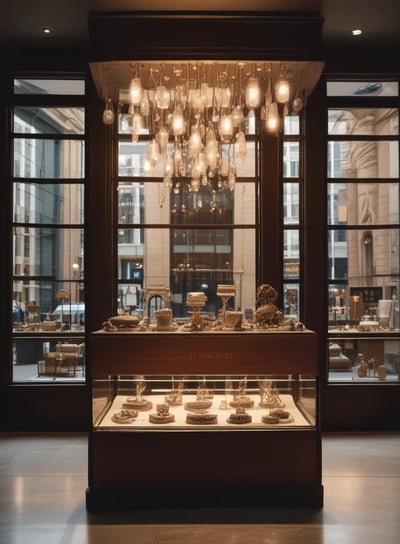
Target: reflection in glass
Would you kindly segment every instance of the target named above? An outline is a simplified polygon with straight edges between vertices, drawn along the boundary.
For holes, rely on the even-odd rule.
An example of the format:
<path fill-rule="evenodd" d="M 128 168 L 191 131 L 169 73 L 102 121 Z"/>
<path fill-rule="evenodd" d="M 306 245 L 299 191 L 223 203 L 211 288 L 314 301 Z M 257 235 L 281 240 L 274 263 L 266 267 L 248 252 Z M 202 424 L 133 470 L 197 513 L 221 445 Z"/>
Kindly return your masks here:
<path fill-rule="evenodd" d="M 400 290 L 399 273 L 399 229 L 359 229 L 357 230 L 331 230 L 328 234 L 328 259 L 330 283 L 328 287 L 329 309 L 329 323 L 336 325 L 340 322 L 353 321 L 360 321 L 362 316 L 377 316 L 379 300 L 398 300 Z"/>
<path fill-rule="evenodd" d="M 299 163 L 300 142 L 287 141 L 283 143 L 283 177 L 286 178 L 295 177 L 299 177 Z"/>
<path fill-rule="evenodd" d="M 284 224 L 288 224 L 295 225 L 299 224 L 299 192 L 300 188 L 298 183 L 283 183 L 283 204 Z"/>
<path fill-rule="evenodd" d="M 36 178 L 43 179 L 48 178 L 76 178 L 82 179 L 84 176 L 84 141 L 68 139 L 60 140 L 44 139 L 14 138 L 14 151 L 13 176 L 21 178 Z"/>
<path fill-rule="evenodd" d="M 35 95 L 33 94 L 41 95 L 45 94 L 74 95 L 85 95 L 85 81 L 82 79 L 78 80 L 68 79 L 63 80 L 61 79 L 32 79 L 26 78 L 24 79 L 14 79 L 14 94 L 28 94 Z"/>
<path fill-rule="evenodd" d="M 78 273 L 82 272 L 81 268 L 83 260 L 84 242 L 83 229 L 53 228 L 49 227 L 33 228 L 19 226 L 13 228 L 13 275 L 26 277 L 33 276 L 47 276 L 53 281 L 74 279 L 77 269 L 74 265 L 78 264 Z M 39 302 L 38 293 L 30 293 L 30 300 L 34 299 Z"/>
<path fill-rule="evenodd" d="M 343 109 L 336 108 L 328 110 L 328 134 L 333 135 L 384 135 L 391 136 L 399 134 L 399 110 L 396 108 L 391 109 L 383 108 L 351 108 Z"/>
<path fill-rule="evenodd" d="M 83 184 L 51 184 L 27 183 L 15 182 L 13 189 L 13 222 L 18 223 L 63 224 L 83 224 L 84 218 L 84 188 Z"/>
<path fill-rule="evenodd" d="M 339 230 L 332 229 L 328 233 L 329 277 L 333 279 L 346 279 L 350 285 L 381 285 L 388 281 L 398 279 L 399 269 L 399 229 L 367 229 Z"/>
<path fill-rule="evenodd" d="M 49 108 L 31 107 L 14 107 L 13 128 L 14 133 L 47 134 L 71 134 L 80 135 L 84 134 L 85 112 L 84 108 Z"/>
<path fill-rule="evenodd" d="M 285 115 L 284 118 L 284 134 L 287 135 L 300 135 L 300 117 L 297 115 Z"/>
<path fill-rule="evenodd" d="M 381 178 L 397 178 L 399 175 L 399 159 L 398 142 L 394 141 L 362 140 L 364 141 L 351 140 L 353 141 L 328 141 L 328 178 L 362 178 L 366 179 Z"/>
<path fill-rule="evenodd" d="M 328 183 L 328 223 L 332 225 L 366 225 L 399 224 L 399 184 L 396 183 Z"/>
<path fill-rule="evenodd" d="M 399 91 L 398 82 L 393 81 L 389 82 L 368 81 L 364 82 L 356 81 L 327 81 L 327 96 L 356 96 L 359 98 L 371 96 L 378 96 L 382 97 L 389 96 L 399 96 Z"/>

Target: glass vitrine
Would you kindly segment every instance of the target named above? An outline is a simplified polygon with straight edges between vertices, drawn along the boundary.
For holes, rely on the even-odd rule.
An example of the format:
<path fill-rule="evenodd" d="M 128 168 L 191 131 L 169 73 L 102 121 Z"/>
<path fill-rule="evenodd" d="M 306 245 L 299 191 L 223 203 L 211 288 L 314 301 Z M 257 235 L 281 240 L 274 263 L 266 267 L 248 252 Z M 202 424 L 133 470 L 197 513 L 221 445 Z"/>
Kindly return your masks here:
<path fill-rule="evenodd" d="M 93 385 L 93 424 L 96 431 L 124 431 L 205 429 L 209 430 L 238 429 L 314 428 L 316 424 L 316 376 L 300 375 L 227 375 L 145 376 L 141 375 L 131 376 L 122 376 L 95 379 Z"/>

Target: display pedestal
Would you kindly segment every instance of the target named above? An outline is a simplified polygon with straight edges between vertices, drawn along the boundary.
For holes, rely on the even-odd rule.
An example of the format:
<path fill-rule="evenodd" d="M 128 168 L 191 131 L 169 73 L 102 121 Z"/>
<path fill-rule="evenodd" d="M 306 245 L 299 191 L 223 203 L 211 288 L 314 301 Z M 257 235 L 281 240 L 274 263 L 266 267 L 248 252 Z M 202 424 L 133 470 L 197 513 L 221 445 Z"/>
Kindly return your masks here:
<path fill-rule="evenodd" d="M 87 510 L 159 508 L 260 507 L 321 507 L 323 502 L 323 489 L 321 483 L 321 446 L 320 433 L 316 419 L 309 424 L 287 428 L 264 426 L 253 428 L 241 426 L 200 426 L 196 428 L 124 427 L 101 427 L 101 420 L 111 405 L 110 393 L 94 389 L 94 403 L 101 404 L 102 408 L 96 411 L 93 429 L 90 434 L 89 461 L 89 483 L 86 500 Z M 303 333 L 219 334 L 196 333 L 188 334 L 93 333 L 91 340 L 92 373 L 98 376 L 128 374 L 160 374 L 160 368 L 167 374 L 181 373 L 184 365 L 186 375 L 213 374 L 225 375 L 240 374 L 267 375 L 298 374 L 317 375 L 317 345 L 315 333 L 308 331 Z M 299 410 L 306 414 L 307 396 L 310 392 L 294 394 Z M 188 348 L 193 356 L 188 357 Z"/>

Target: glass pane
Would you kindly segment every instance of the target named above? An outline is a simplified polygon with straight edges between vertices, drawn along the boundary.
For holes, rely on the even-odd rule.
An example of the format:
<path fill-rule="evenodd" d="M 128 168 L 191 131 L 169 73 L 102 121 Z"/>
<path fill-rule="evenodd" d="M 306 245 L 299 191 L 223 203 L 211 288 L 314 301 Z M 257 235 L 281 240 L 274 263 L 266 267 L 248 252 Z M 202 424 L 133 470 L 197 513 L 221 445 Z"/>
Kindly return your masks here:
<path fill-rule="evenodd" d="M 300 188 L 298 183 L 283 183 L 283 204 L 284 224 L 288 224 L 295 225 L 299 224 L 299 192 Z"/>
<path fill-rule="evenodd" d="M 80 330 L 85 324 L 85 309 L 83 285 L 83 276 L 79 268 L 73 272 L 73 278 L 66 280 L 13 278 L 13 297 L 12 318 L 14 331 L 55 332 L 62 330 Z"/>
<path fill-rule="evenodd" d="M 346 109 L 338 108 L 328 110 L 328 135 L 399 135 L 399 113 L 398 109 L 377 108 L 348 108 Z"/>
<path fill-rule="evenodd" d="M 171 188 L 159 183 L 142 181 L 138 182 L 121 182 L 118 186 L 118 218 L 120 230 L 124 228 L 124 224 L 192 224 L 255 224 L 255 185 L 251 183 L 236 183 L 233 190 L 224 186 L 215 191 L 209 187 L 201 184 L 194 190 L 190 182 L 184 181 L 176 182 Z"/>
<path fill-rule="evenodd" d="M 36 139 L 14 138 L 14 153 L 13 176 L 23 178 L 38 178 L 42 179 L 57 178 L 84 178 L 84 140 Z"/>
<path fill-rule="evenodd" d="M 17 182 L 13 184 L 13 221 L 17 223 L 67 224 L 83 224 L 84 218 L 84 186 L 81 184 L 53 184 L 25 183 Z"/>
<path fill-rule="evenodd" d="M 299 234 L 299 230 L 291 230 L 285 229 L 284 232 L 284 279 L 298 279 L 300 274 L 300 263 L 299 261 L 300 257 Z"/>
<path fill-rule="evenodd" d="M 62 280 L 66 281 L 76 279 L 77 272 L 82 273 L 82 268 L 84 245 L 83 246 L 84 234 L 83 229 L 72 229 L 44 227 L 40 228 L 32 228 L 20 226 L 13 228 L 13 276 L 47 276 L 50 281 Z M 30 300 L 39 300 L 31 294 Z"/>
<path fill-rule="evenodd" d="M 367 82 L 353 81 L 327 81 L 327 96 L 356 96 L 358 97 L 379 96 L 383 97 L 388 96 L 398 96 L 398 82 L 381 82 L 371 81 Z"/>
<path fill-rule="evenodd" d="M 123 177 L 143 177 L 146 175 L 149 177 L 156 177 L 163 178 L 164 172 L 164 161 L 162 156 L 157 162 L 157 165 L 152 168 L 150 172 L 145 172 L 145 162 L 147 151 L 147 142 L 143 141 L 136 142 L 120 141 L 118 144 L 118 176 Z"/>
<path fill-rule="evenodd" d="M 353 183 L 349 184 L 343 183 L 328 183 L 328 223 L 332 225 L 366 225 L 398 224 L 400 219 L 399 214 L 399 183 Z"/>
<path fill-rule="evenodd" d="M 366 179 L 381 178 L 397 178 L 399 175 L 399 155 L 398 142 L 394 141 L 378 141 L 374 140 L 362 141 L 351 140 L 353 141 L 328 141 L 328 178 L 362 178 Z"/>
<path fill-rule="evenodd" d="M 78 80 L 46 79 L 14 79 L 14 94 L 39 94 L 78 95 L 85 95 L 85 81 L 82 79 Z"/>
<path fill-rule="evenodd" d="M 299 298 L 300 288 L 299 284 L 291 283 L 284 283 L 284 314 L 285 318 L 291 318 L 299 321 L 300 310 L 299 312 L 299 305 L 300 301 Z"/>
<path fill-rule="evenodd" d="M 351 330 L 359 332 L 381 332 L 385 330 L 399 330 L 399 302 L 398 298 L 399 288 L 399 278 L 383 278 L 370 286 L 367 282 L 355 286 L 355 281 L 345 282 L 333 282 L 328 285 L 329 317 L 329 326 L 330 332 L 337 330 Z"/>
<path fill-rule="evenodd" d="M 170 299 L 174 317 L 187 316 L 186 296 L 189 291 L 203 291 L 208 298 L 206 311 L 216 314 L 221 306 L 216 293 L 217 283 L 235 284 L 237 288 L 237 295 L 231 303 L 240 308 L 253 308 L 255 299 L 255 229 L 172 229 L 150 229 L 124 229 L 124 243 L 118 243 L 119 305 L 139 306 L 140 310 L 146 312 L 146 298 L 141 291 L 156 286 L 170 290 Z"/>
<path fill-rule="evenodd" d="M 77 337 L 61 336 L 54 337 L 37 334 L 37 335 L 14 337 L 13 348 L 13 382 L 24 382 L 29 381 L 29 383 L 54 382 L 76 381 L 80 382 L 85 380 L 85 359 L 84 340 L 82 336 Z"/>
<path fill-rule="evenodd" d="M 33 134 L 84 134 L 85 112 L 84 108 L 50 108 L 28 107 L 14 107 L 13 128 L 14 133 L 19 133 L 24 134 L 28 133 Z"/>
<path fill-rule="evenodd" d="M 329 382 L 344 382 L 349 381 L 369 384 L 387 382 L 398 382 L 400 379 L 400 341 L 393 339 L 358 339 L 350 336 L 349 338 L 340 338 L 332 340 L 328 345 L 329 377 Z"/>
<path fill-rule="evenodd" d="M 283 142 L 283 177 L 286 178 L 295 177 L 299 177 L 299 169 L 300 161 L 299 157 L 300 147 L 300 142 Z"/>
<path fill-rule="evenodd" d="M 300 133 L 300 117 L 296 115 L 285 115 L 284 118 L 284 134 L 287 135 L 299 135 Z"/>
<path fill-rule="evenodd" d="M 332 280 L 337 279 L 345 279 L 349 287 L 372 286 L 398 286 L 399 278 L 399 229 L 378 229 L 336 230 L 332 229 L 328 233 L 328 242 L 329 276 Z"/>

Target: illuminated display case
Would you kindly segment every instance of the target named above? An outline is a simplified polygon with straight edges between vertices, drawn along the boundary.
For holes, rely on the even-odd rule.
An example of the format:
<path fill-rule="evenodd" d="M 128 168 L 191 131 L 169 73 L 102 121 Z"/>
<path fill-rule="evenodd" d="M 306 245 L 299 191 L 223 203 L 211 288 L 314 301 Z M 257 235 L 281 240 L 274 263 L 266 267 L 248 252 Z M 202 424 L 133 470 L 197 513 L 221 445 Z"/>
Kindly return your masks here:
<path fill-rule="evenodd" d="M 92 368 L 93 427 L 90 433 L 89 482 L 87 493 L 87 510 L 189 506 L 321 506 L 323 499 L 321 480 L 321 453 L 318 406 L 317 336 L 313 331 L 255 331 L 227 332 L 166 333 L 153 332 L 135 333 L 97 331 L 90 336 Z"/>

